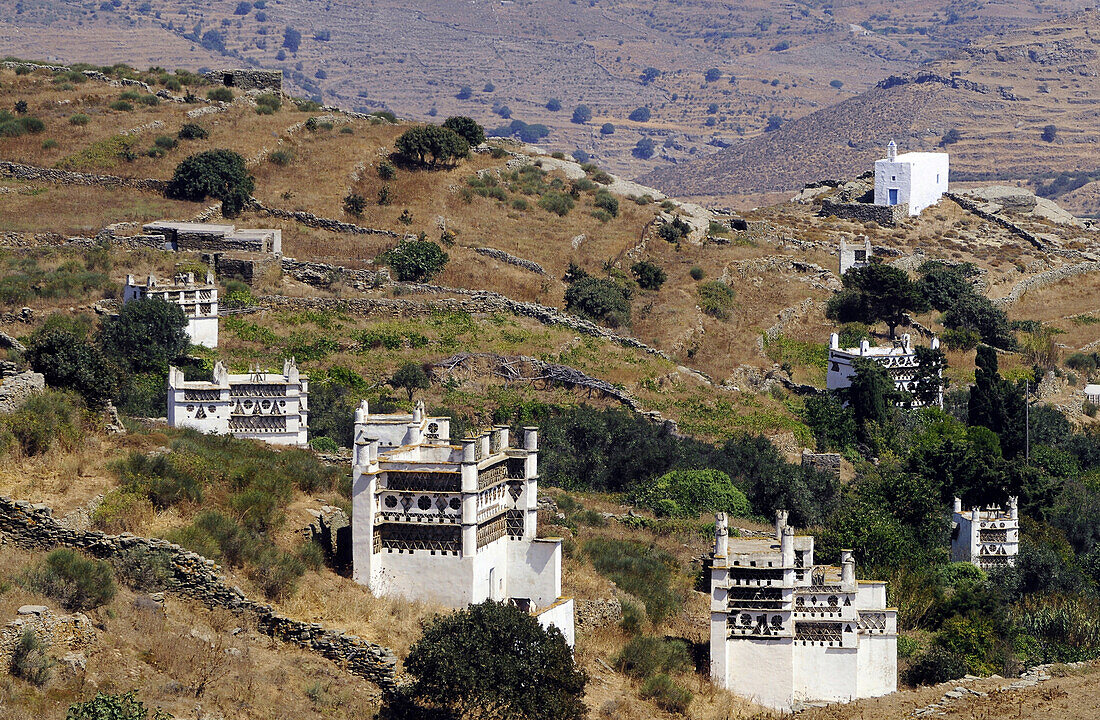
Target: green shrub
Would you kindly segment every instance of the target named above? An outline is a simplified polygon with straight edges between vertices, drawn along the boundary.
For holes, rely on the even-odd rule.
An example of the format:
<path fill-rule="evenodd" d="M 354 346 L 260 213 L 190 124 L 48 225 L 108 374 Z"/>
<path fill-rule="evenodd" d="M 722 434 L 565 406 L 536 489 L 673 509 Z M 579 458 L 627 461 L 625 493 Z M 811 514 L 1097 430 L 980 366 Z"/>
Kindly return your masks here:
<path fill-rule="evenodd" d="M 610 193 L 602 189 L 597 191 L 593 202 L 596 207 L 606 210 L 612 216 L 617 218 L 619 211 L 619 200 Z"/>
<path fill-rule="evenodd" d="M 57 390 L 48 390 L 31 397 L 16 411 L 7 415 L 0 422 L 6 435 L 15 441 L 25 455 L 34 456 L 44 454 L 57 444 L 67 448 L 75 447 L 85 431 L 80 402 L 73 395 Z"/>
<path fill-rule="evenodd" d="M 593 217 L 602 223 L 606 223 L 612 220 L 613 216 L 607 211 L 602 209 L 597 209 L 591 212 L 591 216 Z"/>
<path fill-rule="evenodd" d="M 752 513 L 746 495 L 736 487 L 726 473 L 714 470 L 674 470 L 648 483 L 639 484 L 632 495 L 632 500 L 637 504 L 651 509 L 659 516 L 694 517 L 705 511 L 710 512 L 720 511 L 743 517 Z"/>
<path fill-rule="evenodd" d="M 267 158 L 269 162 L 280 167 L 286 167 L 294 161 L 295 157 L 294 153 L 290 150 L 286 149 L 280 149 L 270 152 Z"/>
<path fill-rule="evenodd" d="M 161 135 L 156 137 L 154 142 L 155 146 L 164 150 L 170 150 L 178 146 L 178 141 L 175 139 L 165 135 Z"/>
<path fill-rule="evenodd" d="M 141 94 L 136 99 L 137 102 L 148 106 L 156 106 L 160 104 L 160 99 L 156 95 L 150 94 Z"/>
<path fill-rule="evenodd" d="M 674 557 L 654 546 L 627 540 L 608 538 L 593 538 L 584 543 L 584 552 L 591 560 L 596 570 L 616 583 L 619 588 L 644 601 L 649 619 L 656 624 L 682 607 L 682 599 L 670 586 L 673 569 L 679 566 Z"/>
<path fill-rule="evenodd" d="M 207 99 L 216 102 L 231 102 L 234 97 L 233 92 L 228 88 L 222 87 L 212 89 L 207 92 Z"/>
<path fill-rule="evenodd" d="M 121 694 L 106 694 L 99 691 L 92 700 L 71 704 L 66 715 L 66 720 L 172 720 L 172 716 L 158 708 L 153 711 L 151 715 L 141 702 L 134 697 L 134 690 Z"/>
<path fill-rule="evenodd" d="M 27 627 L 22 633 L 11 654 L 10 669 L 11 674 L 34 685 L 40 686 L 45 684 L 50 678 L 53 662 L 48 653 L 48 645 L 39 639 L 33 628 Z"/>
<path fill-rule="evenodd" d="M 731 287 L 720 281 L 709 281 L 698 286 L 697 291 L 701 310 L 706 314 L 721 320 L 726 320 L 730 318 L 732 308 L 734 307 L 735 293 Z"/>
<path fill-rule="evenodd" d="M 109 104 L 108 108 L 118 111 L 129 112 L 134 109 L 132 104 L 128 101 L 120 99 L 114 101 Z"/>
<path fill-rule="evenodd" d="M 618 655 L 613 664 L 615 668 L 635 678 L 646 679 L 658 673 L 675 673 L 689 669 L 692 664 L 691 654 L 686 643 L 680 640 L 667 640 L 650 636 L 638 636 L 631 639 Z"/>
<path fill-rule="evenodd" d="M 90 120 L 89 116 L 81 113 L 73 114 L 69 119 L 69 124 L 80 127 L 86 126 Z"/>
<path fill-rule="evenodd" d="M 396 175 L 396 168 L 392 163 L 386 160 L 382 160 L 377 167 L 377 172 L 380 179 L 388 181 L 393 179 Z"/>
<path fill-rule="evenodd" d="M 343 206 L 344 212 L 355 217 L 361 217 L 366 207 L 366 199 L 362 196 L 356 193 L 349 193 L 343 200 Z"/>
<path fill-rule="evenodd" d="M 114 563 L 118 575 L 132 588 L 145 592 L 159 592 L 165 590 L 171 582 L 173 574 L 169 557 L 166 553 L 143 546 L 133 546 L 126 549 L 115 558 Z"/>
<path fill-rule="evenodd" d="M 973 350 L 981 339 L 980 334 L 975 330 L 968 328 L 952 329 L 948 328 L 943 331 L 941 336 L 944 346 L 948 349 L 955 351 L 968 351 Z"/>
<path fill-rule="evenodd" d="M 262 112 L 262 114 L 271 114 L 281 109 L 282 101 L 280 97 L 272 93 L 265 93 L 256 97 L 255 101 L 257 105 L 257 112 Z"/>
<path fill-rule="evenodd" d="M 631 272 L 634 276 L 640 287 L 645 290 L 659 290 L 662 285 L 666 282 L 667 276 L 664 270 L 659 266 L 652 262 L 643 260 L 633 264 L 631 267 Z"/>
<path fill-rule="evenodd" d="M 651 677 L 644 683 L 640 693 L 640 697 L 653 700 L 658 707 L 667 712 L 685 715 L 694 695 L 688 689 L 681 686 L 666 674 L 662 673 Z"/>
<path fill-rule="evenodd" d="M 436 243 L 423 239 L 403 241 L 394 248 L 379 256 L 379 261 L 388 265 L 398 280 L 403 281 L 423 282 L 432 279 L 443 270 L 449 258 L 447 253 Z"/>
<path fill-rule="evenodd" d="M 110 602 L 117 591 L 113 570 L 107 562 L 89 558 L 71 549 L 61 548 L 49 553 L 42 564 L 30 572 L 28 579 L 31 588 L 54 599 L 67 609 L 75 611 L 86 611 Z"/>
<path fill-rule="evenodd" d="M 627 289 L 611 281 L 593 277 L 585 277 L 571 283 L 565 293 L 566 309 L 576 314 L 607 324 L 613 328 L 630 324 L 631 309 L 629 293 Z"/>
<path fill-rule="evenodd" d="M 913 686 L 935 684 L 961 678 L 968 672 L 967 664 L 964 659 L 940 647 L 933 647 L 915 660 L 903 674 L 904 681 Z"/>
<path fill-rule="evenodd" d="M 572 197 L 565 193 L 554 191 L 550 191 L 543 195 L 538 202 L 539 206 L 544 209 L 559 216 L 563 217 L 569 213 L 574 207 L 574 201 Z"/>
<path fill-rule="evenodd" d="M 694 266 L 689 270 L 689 275 L 693 280 L 697 281 L 701 280 L 704 276 L 704 272 L 702 268 L 698 266 Z"/>
<path fill-rule="evenodd" d="M 520 211 L 526 211 L 528 208 L 528 204 L 526 200 L 522 198 L 516 198 L 511 201 L 511 205 L 513 209 Z"/>
<path fill-rule="evenodd" d="M 178 138 L 192 140 L 196 139 L 206 139 L 210 133 L 201 125 L 194 123 L 184 123 L 178 132 Z"/>
<path fill-rule="evenodd" d="M 59 142 L 55 139 L 50 138 L 43 141 L 42 145 L 42 149 L 47 150 L 55 149 L 59 146 Z"/>
<path fill-rule="evenodd" d="M 0 137 L 17 137 L 29 133 L 36 133 L 41 132 L 45 129 L 45 125 L 39 118 L 28 116 L 18 117 L 14 117 L 6 111 L 0 110 Z"/>
<path fill-rule="evenodd" d="M 330 453 L 334 453 L 338 452 L 339 448 L 336 442 L 332 439 L 326 436 L 315 437 L 310 440 L 310 447 L 317 452 Z"/>
<path fill-rule="evenodd" d="M 642 608 L 638 604 L 625 600 L 621 600 L 622 614 L 622 619 L 620 623 L 621 629 L 628 634 L 635 635 L 641 632 L 646 623 L 646 617 Z"/>
<path fill-rule="evenodd" d="M 899 659 L 907 659 L 914 656 L 921 646 L 920 642 L 915 638 L 905 635 L 899 635 L 897 639 L 897 654 Z"/>

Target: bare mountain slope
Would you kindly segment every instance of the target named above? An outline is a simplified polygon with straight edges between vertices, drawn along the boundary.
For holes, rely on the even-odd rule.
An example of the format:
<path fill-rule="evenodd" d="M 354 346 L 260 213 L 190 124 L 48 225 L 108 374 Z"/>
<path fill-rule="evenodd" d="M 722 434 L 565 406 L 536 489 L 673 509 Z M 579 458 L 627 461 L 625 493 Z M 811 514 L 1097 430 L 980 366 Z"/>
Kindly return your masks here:
<path fill-rule="evenodd" d="M 671 193 L 698 196 L 731 196 L 744 193 L 793 189 L 807 181 L 865 171 L 891 138 L 906 150 L 931 150 L 942 146 L 944 135 L 955 129 L 960 140 L 948 147 L 955 179 L 1023 179 L 1038 173 L 1096 169 L 1100 164 L 1096 127 L 1100 66 L 1096 46 L 1100 41 L 1100 13 L 1090 10 L 1069 18 L 983 40 L 945 60 L 933 62 L 905 75 L 890 77 L 861 95 L 787 123 L 779 129 L 735 145 L 709 157 L 653 172 L 645 181 Z M 1055 125 L 1054 141 L 1043 140 L 1043 128 Z"/>
<path fill-rule="evenodd" d="M 284 69 L 289 90 L 349 108 L 389 109 L 406 118 L 468 114 L 493 129 L 514 119 L 546 125 L 551 133 L 542 143 L 556 150 L 582 149 L 616 172 L 637 176 L 669 162 L 685 162 L 762 132 L 772 115 L 792 120 L 852 96 L 891 74 L 952 51 L 974 37 L 1027 25 L 1086 6 L 1084 0 L 1051 0 L 1040 7 L 1023 0 L 1003 0 L 995 4 L 961 3 L 950 0 L 901 0 L 888 6 L 866 0 L 839 3 L 697 0 L 656 3 L 645 0 L 509 0 L 489 2 L 438 0 L 410 3 L 393 0 L 212 0 L 200 3 L 171 0 L 113 0 L 86 4 L 71 0 L 21 0 L 10 13 L 0 13 L 0 41 L 5 53 L 48 60 L 182 67 L 253 66 Z M 631 151 L 642 137 L 653 138 L 658 149 L 652 158 L 642 159 Z M 570 123 L 573 107 L 582 103 L 592 108 L 591 121 Z M 628 120 L 633 110 L 644 105 L 653 115 L 646 121 Z M 650 83 L 640 80 L 647 66 L 662 72 Z M 551 97 L 561 100 L 562 110 L 547 110 Z M 706 71 L 717 69 L 718 79 L 705 80 Z"/>

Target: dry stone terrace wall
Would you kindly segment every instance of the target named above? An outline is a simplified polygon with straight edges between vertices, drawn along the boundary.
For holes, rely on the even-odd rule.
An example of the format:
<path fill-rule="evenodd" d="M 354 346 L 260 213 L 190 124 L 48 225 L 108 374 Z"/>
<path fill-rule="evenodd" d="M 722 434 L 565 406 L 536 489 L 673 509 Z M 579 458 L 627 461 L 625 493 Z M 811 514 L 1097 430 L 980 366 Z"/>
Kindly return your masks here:
<path fill-rule="evenodd" d="M 1013 304 L 1019 300 L 1027 291 L 1055 283 L 1082 274 L 1100 271 L 1100 261 L 1089 261 L 1076 264 L 1064 266 L 1030 276 L 1016 283 L 1008 295 L 1004 297 L 992 300 L 993 304 L 1000 307 L 1005 307 Z"/>
<path fill-rule="evenodd" d="M 128 178 L 111 175 L 105 175 L 75 172 L 22 164 L 8 161 L 0 161 L 0 175 L 22 180 L 38 180 L 60 184 L 71 185 L 111 187 L 123 187 L 165 193 L 167 186 L 167 181 L 148 178 Z"/>
<path fill-rule="evenodd" d="M 102 559 L 114 562 L 134 550 L 143 550 L 165 557 L 170 574 L 169 590 L 197 600 L 209 607 L 221 607 L 254 618 L 259 629 L 275 638 L 308 649 L 336 662 L 349 671 L 374 682 L 384 689 L 395 687 L 396 658 L 390 649 L 367 642 L 356 636 L 325 629 L 318 623 L 305 623 L 277 614 L 271 606 L 250 599 L 238 588 L 229 585 L 218 573 L 218 566 L 212 561 L 164 540 L 127 535 L 114 536 L 98 532 L 73 530 L 62 526 L 53 516 L 49 507 L 0 496 L 0 539 L 6 537 L 23 548 L 46 550 L 58 547 L 75 548 Z"/>
<path fill-rule="evenodd" d="M 479 254 L 496 259 L 502 262 L 516 266 L 544 276 L 549 276 L 545 269 L 536 262 L 517 257 L 498 249 L 487 247 L 479 247 L 474 251 Z"/>
<path fill-rule="evenodd" d="M 401 237 L 398 233 L 388 230 L 365 227 L 328 218 L 321 217 L 305 211 L 291 211 L 268 207 L 253 199 L 248 209 L 253 211 L 260 215 L 292 220 L 307 226 L 329 231 L 353 234 L 378 235 L 396 238 Z"/>
<path fill-rule="evenodd" d="M 880 225 L 887 227 L 895 227 L 903 222 L 907 216 L 908 208 L 907 204 L 888 206 L 883 206 L 866 203 L 852 202 L 838 202 L 828 199 L 823 199 L 821 213 L 826 216 L 830 215 L 859 222 L 876 222 Z"/>
<path fill-rule="evenodd" d="M 944 196 L 950 199 L 967 211 L 983 219 L 1001 226 L 1013 234 L 1025 240 L 1040 250 L 1051 250 L 1048 243 L 1012 222 L 998 215 L 983 210 L 977 202 L 969 198 L 954 192 L 945 192 Z"/>

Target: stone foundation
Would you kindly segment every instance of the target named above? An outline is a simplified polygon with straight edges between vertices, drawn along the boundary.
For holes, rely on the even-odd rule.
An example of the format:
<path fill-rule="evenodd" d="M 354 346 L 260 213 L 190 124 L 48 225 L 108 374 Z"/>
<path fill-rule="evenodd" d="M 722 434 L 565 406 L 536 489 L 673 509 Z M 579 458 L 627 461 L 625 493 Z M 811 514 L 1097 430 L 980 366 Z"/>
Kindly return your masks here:
<path fill-rule="evenodd" d="M 903 223 L 908 216 L 908 204 L 890 206 L 853 202 L 836 202 L 826 198 L 822 202 L 821 215 L 847 219 L 862 223 L 875 222 L 884 227 L 895 227 Z"/>

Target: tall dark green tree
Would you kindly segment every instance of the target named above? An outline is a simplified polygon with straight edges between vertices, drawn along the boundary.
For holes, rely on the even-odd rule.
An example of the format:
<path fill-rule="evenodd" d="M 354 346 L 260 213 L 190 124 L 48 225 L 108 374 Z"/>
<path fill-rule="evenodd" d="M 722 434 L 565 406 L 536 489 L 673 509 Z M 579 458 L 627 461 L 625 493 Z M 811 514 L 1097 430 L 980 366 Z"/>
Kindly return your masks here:
<path fill-rule="evenodd" d="M 897 390 L 893 381 L 885 369 L 876 362 L 869 360 L 857 360 L 854 364 L 855 373 L 848 388 L 844 388 L 843 395 L 852 411 L 856 423 L 857 437 L 861 443 L 870 444 L 874 442 L 874 427 L 887 432 L 890 428 L 895 404 L 903 399 L 903 394 Z"/>
<path fill-rule="evenodd" d="M 470 145 L 463 137 L 451 129 L 433 125 L 422 125 L 410 128 L 397 138 L 395 145 L 398 152 L 407 162 L 431 166 L 453 163 L 455 160 L 469 156 Z"/>
<path fill-rule="evenodd" d="M 99 340 L 103 351 L 121 367 L 136 373 L 151 372 L 160 372 L 185 353 L 190 343 L 186 333 L 187 319 L 180 305 L 153 298 L 146 298 L 124 304 L 118 315 L 106 319 L 100 327 Z"/>
<path fill-rule="evenodd" d="M 579 720 L 587 715 L 583 700 L 587 677 L 577 666 L 561 632 L 556 628 L 544 629 L 532 615 L 514 607 L 489 601 L 447 615 L 437 616 L 429 621 L 420 640 L 413 645 L 405 662 L 405 669 L 415 680 L 397 703 L 406 702 L 405 714 L 393 713 L 400 717 L 429 717 L 432 709 L 449 711 L 451 716 L 476 720 Z"/>
<path fill-rule="evenodd" d="M 914 379 L 910 387 L 910 392 L 916 402 L 927 407 L 936 404 L 942 391 L 946 385 L 946 379 L 942 376 L 947 367 L 946 357 L 942 350 L 918 345 L 915 349 L 915 354 L 919 365 L 914 375 Z"/>
<path fill-rule="evenodd" d="M 1001 377 L 998 371 L 998 363 L 995 349 L 987 345 L 981 345 L 977 349 L 975 383 L 971 388 L 968 409 L 968 425 L 986 427 L 997 434 L 1005 456 L 1011 458 L 1024 451 L 1025 429 L 1024 424 L 1026 408 L 1023 389 Z"/>
<path fill-rule="evenodd" d="M 825 316 L 843 323 L 856 322 L 871 324 L 881 321 L 887 323 L 892 337 L 898 325 L 905 321 L 905 315 L 909 312 L 922 312 L 928 308 L 927 301 L 921 291 L 904 270 L 880 263 L 873 263 L 864 267 L 850 269 L 843 277 L 843 290 L 828 301 Z"/>

